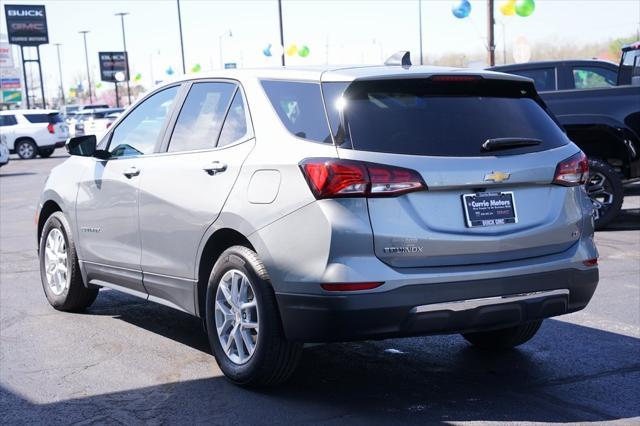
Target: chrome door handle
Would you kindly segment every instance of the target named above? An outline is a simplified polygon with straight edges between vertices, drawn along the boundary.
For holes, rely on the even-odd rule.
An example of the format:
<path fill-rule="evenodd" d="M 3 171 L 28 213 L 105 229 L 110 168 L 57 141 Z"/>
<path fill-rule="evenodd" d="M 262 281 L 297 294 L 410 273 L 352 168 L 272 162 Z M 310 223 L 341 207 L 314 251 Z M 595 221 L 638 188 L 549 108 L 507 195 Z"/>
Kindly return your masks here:
<path fill-rule="evenodd" d="M 210 164 L 203 167 L 203 170 L 210 175 L 213 175 L 226 171 L 227 167 L 227 165 L 218 161 L 215 161 Z"/>
<path fill-rule="evenodd" d="M 130 179 L 131 178 L 140 174 L 140 169 L 134 166 L 130 166 L 132 167 L 127 168 L 123 173 L 124 176 Z"/>

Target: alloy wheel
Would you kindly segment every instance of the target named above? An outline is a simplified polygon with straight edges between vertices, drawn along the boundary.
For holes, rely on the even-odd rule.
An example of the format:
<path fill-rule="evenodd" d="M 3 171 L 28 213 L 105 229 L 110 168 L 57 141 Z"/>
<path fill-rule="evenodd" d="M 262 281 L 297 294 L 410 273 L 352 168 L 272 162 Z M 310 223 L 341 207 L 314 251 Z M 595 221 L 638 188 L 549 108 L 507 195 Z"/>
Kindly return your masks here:
<path fill-rule="evenodd" d="M 47 283 L 52 293 L 57 296 L 61 295 L 65 291 L 68 286 L 68 258 L 65 239 L 61 231 L 53 227 L 47 236 L 44 257 L 44 264 Z"/>
<path fill-rule="evenodd" d="M 224 352 L 231 361 L 238 365 L 247 363 L 255 351 L 258 339 L 259 327 L 258 305 L 253 285 L 244 273 L 236 269 L 230 269 L 221 278 L 216 291 L 215 306 L 215 322 L 218 338 Z"/>
<path fill-rule="evenodd" d="M 34 156 L 35 152 L 33 145 L 30 143 L 24 142 L 26 143 L 21 143 L 18 148 L 18 153 L 21 158 L 31 158 Z"/>
<path fill-rule="evenodd" d="M 611 184 L 604 174 L 592 171 L 589 176 L 589 180 L 586 184 L 586 190 L 594 206 L 594 219 L 596 220 L 605 215 L 608 210 L 611 206 L 614 200 L 613 188 Z"/>

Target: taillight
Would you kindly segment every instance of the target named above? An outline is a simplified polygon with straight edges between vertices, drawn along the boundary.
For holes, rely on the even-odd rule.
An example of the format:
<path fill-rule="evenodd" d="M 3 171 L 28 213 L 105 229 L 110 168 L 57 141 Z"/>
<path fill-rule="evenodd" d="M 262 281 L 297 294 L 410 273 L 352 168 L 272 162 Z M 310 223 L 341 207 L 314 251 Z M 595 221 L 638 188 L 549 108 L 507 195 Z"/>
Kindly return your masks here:
<path fill-rule="evenodd" d="M 404 168 L 379 164 L 358 161 L 329 158 L 312 158 L 301 161 L 300 167 L 312 191 L 317 199 L 345 197 L 390 197 L 420 190 L 426 190 L 427 186 L 421 177 L 416 171 Z"/>
<path fill-rule="evenodd" d="M 52 123 L 50 123 L 47 125 L 47 129 L 50 134 L 54 134 L 55 131 L 54 126 Z"/>
<path fill-rule="evenodd" d="M 588 178 L 589 173 L 588 160 L 586 156 L 583 152 L 580 152 L 560 162 L 556 168 L 553 183 L 564 186 L 575 186 L 585 184 Z"/>

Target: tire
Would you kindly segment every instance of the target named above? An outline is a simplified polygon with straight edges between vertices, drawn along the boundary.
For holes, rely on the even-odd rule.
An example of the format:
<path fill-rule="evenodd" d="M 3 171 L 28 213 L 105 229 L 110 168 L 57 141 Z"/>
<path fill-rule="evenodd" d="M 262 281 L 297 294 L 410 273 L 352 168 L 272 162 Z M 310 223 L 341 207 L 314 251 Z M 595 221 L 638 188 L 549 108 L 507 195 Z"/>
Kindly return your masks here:
<path fill-rule="evenodd" d="M 594 218 L 596 230 L 600 230 L 606 227 L 619 213 L 622 206 L 624 195 L 624 190 L 621 178 L 617 172 L 607 163 L 599 159 L 589 159 L 589 179 L 586 185 L 586 190 L 594 205 Z"/>
<path fill-rule="evenodd" d="M 462 336 L 473 345 L 479 348 L 489 350 L 506 350 L 520 345 L 530 340 L 537 332 L 542 324 L 542 320 L 526 323 L 513 327 L 483 332 L 463 333 Z"/>
<path fill-rule="evenodd" d="M 41 158 L 48 158 L 54 153 L 55 149 L 56 148 L 48 148 L 44 149 L 39 149 L 39 154 Z"/>
<path fill-rule="evenodd" d="M 94 302 L 98 294 L 99 288 L 88 288 L 84 285 L 79 266 L 75 245 L 71 235 L 69 223 L 61 212 L 55 212 L 47 220 L 44 226 L 39 245 L 39 258 L 41 279 L 45 295 L 51 306 L 58 310 L 72 312 L 84 310 Z M 47 269 L 51 270 L 56 265 L 63 264 L 67 271 L 64 275 L 59 266 L 49 277 Z M 59 243 L 64 243 L 64 248 L 60 249 Z M 63 259 L 61 254 L 64 250 L 66 255 Z"/>
<path fill-rule="evenodd" d="M 206 321 L 208 338 L 214 355 L 220 368 L 229 380 L 238 385 L 252 387 L 277 385 L 287 380 L 296 368 L 302 352 L 302 345 L 287 341 L 284 334 L 274 292 L 265 268 L 255 252 L 243 246 L 234 246 L 224 251 L 216 262 L 211 273 L 206 294 Z M 238 304 L 251 305 L 255 304 L 255 308 L 237 309 L 231 302 Z M 240 324 L 238 340 L 229 338 L 237 329 L 236 324 Z M 228 350 L 223 349 L 224 341 L 229 342 Z M 240 290 L 233 293 L 234 281 Z M 253 352 L 247 345 L 253 342 Z M 242 324 L 255 326 L 246 328 Z M 240 347 L 236 344 L 240 339 Z"/>
<path fill-rule="evenodd" d="M 32 159 L 36 157 L 38 153 L 38 148 L 36 144 L 32 140 L 28 139 L 24 139 L 17 142 L 15 146 L 15 151 L 21 159 Z"/>

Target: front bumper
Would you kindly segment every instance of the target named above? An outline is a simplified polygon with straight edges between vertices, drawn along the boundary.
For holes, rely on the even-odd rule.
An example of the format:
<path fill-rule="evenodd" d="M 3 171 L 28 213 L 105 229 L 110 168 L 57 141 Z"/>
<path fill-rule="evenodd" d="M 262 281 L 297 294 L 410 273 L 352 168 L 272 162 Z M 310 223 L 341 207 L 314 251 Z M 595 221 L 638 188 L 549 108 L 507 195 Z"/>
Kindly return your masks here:
<path fill-rule="evenodd" d="M 312 342 L 345 341 L 436 334 L 443 334 L 478 331 L 512 326 L 528 321 L 546 318 L 580 310 L 586 306 L 595 291 L 599 277 L 597 268 L 582 270 L 570 268 L 540 273 L 487 279 L 438 283 L 408 285 L 385 292 L 331 295 L 276 293 L 279 308 L 286 337 L 293 341 Z M 503 299 L 499 296 L 515 296 Z M 460 301 L 455 305 L 447 303 Z"/>

